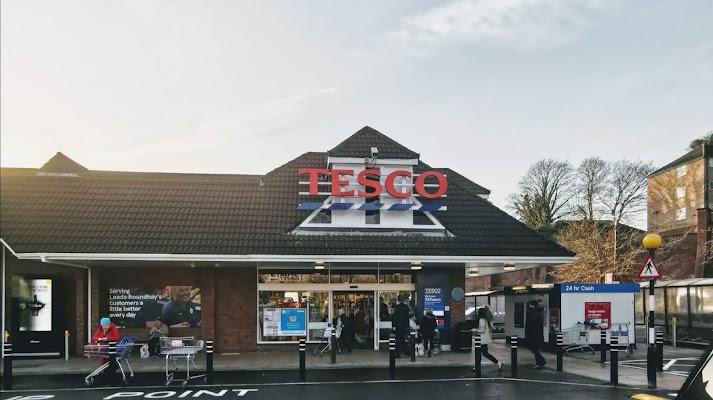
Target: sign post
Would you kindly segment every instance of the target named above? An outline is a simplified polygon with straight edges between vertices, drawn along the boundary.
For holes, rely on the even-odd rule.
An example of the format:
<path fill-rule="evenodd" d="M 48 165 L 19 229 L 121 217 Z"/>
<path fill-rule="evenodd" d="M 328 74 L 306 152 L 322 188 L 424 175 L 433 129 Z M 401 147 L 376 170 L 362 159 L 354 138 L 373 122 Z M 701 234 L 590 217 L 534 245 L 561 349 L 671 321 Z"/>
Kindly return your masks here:
<path fill-rule="evenodd" d="M 648 249 L 649 254 L 638 276 L 640 280 L 649 279 L 649 306 L 648 327 L 647 368 L 648 387 L 653 389 L 657 387 L 656 378 L 656 367 L 658 355 L 656 349 L 655 315 L 654 311 L 655 303 L 654 288 L 656 279 L 660 279 L 661 275 L 654 261 L 655 250 L 661 245 L 662 241 L 661 237 L 656 234 L 649 234 L 643 240 L 643 246 Z"/>

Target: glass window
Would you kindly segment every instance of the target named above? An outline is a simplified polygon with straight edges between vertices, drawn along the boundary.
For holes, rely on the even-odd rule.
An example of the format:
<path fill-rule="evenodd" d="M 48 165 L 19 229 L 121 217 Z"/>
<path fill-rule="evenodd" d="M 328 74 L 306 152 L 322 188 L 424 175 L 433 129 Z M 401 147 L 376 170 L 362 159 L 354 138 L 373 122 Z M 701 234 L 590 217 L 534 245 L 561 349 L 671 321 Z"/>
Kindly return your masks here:
<path fill-rule="evenodd" d="M 261 273 L 258 275 L 259 283 L 274 283 L 293 284 L 298 283 L 328 283 L 328 274 L 324 273 Z"/>
<path fill-rule="evenodd" d="M 379 283 L 413 283 L 412 275 L 410 272 L 400 271 L 393 271 L 391 272 L 382 270 L 379 276 Z"/>
<path fill-rule="evenodd" d="M 667 313 L 668 322 L 670 325 L 672 318 L 676 317 L 678 326 L 684 325 L 688 325 L 688 308 L 687 287 L 670 287 L 666 288 L 667 304 L 668 308 Z"/>
<path fill-rule="evenodd" d="M 635 323 L 644 325 L 645 321 L 644 317 L 646 313 L 646 309 L 644 299 L 644 295 L 641 291 L 635 294 Z"/>
<path fill-rule="evenodd" d="M 658 325 L 665 325 L 665 301 L 664 303 L 665 294 L 663 288 L 655 291 L 655 319 L 654 323 Z M 648 291 L 647 294 L 648 297 Z"/>
<path fill-rule="evenodd" d="M 322 324 L 328 317 L 328 292 L 292 291 L 258 291 L 258 311 L 259 341 L 273 342 L 290 341 L 298 341 L 299 337 L 296 336 L 288 337 L 265 335 L 264 329 L 264 309 L 269 308 L 307 308 L 307 327 L 309 340 L 320 340 L 316 337 L 321 337 L 326 327 L 326 323 Z"/>
<path fill-rule="evenodd" d="M 331 224 L 331 210 L 322 210 L 308 223 L 312 223 L 316 224 L 318 223 L 325 224 Z"/>
<path fill-rule="evenodd" d="M 377 283 L 377 276 L 376 271 L 370 273 L 370 272 L 365 271 L 362 273 L 354 273 L 350 274 L 342 273 L 333 270 L 330 275 L 330 283 Z"/>
<path fill-rule="evenodd" d="M 434 223 L 424 212 L 420 211 L 413 211 L 413 225 L 435 225 Z"/>
<path fill-rule="evenodd" d="M 398 299 L 399 294 L 400 295 L 408 298 L 407 304 L 409 304 L 410 311 L 413 313 L 417 305 L 416 298 L 416 292 L 410 291 L 381 291 L 379 293 L 381 305 L 380 308 L 380 323 L 379 321 L 380 337 L 380 341 L 388 341 L 392 326 L 391 322 Z"/>
<path fill-rule="evenodd" d="M 702 328 L 713 328 L 713 286 L 691 286 L 690 290 L 691 322 L 693 327 Z"/>

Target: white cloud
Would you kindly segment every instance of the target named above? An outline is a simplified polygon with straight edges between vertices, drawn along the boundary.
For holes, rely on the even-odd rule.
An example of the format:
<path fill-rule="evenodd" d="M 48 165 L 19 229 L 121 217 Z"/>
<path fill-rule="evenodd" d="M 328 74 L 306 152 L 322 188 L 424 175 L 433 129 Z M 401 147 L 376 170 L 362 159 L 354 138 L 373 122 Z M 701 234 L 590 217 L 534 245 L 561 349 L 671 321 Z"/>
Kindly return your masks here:
<path fill-rule="evenodd" d="M 421 14 L 403 18 L 399 29 L 386 33 L 386 41 L 412 55 L 428 55 L 438 46 L 453 43 L 466 43 L 489 40 L 497 41 L 520 47 L 534 47 L 554 45 L 572 40 L 571 28 L 584 25 L 593 15 L 606 7 L 610 8 L 620 3 L 616 0 L 605 1 L 597 0 L 460 0 L 427 11 Z"/>

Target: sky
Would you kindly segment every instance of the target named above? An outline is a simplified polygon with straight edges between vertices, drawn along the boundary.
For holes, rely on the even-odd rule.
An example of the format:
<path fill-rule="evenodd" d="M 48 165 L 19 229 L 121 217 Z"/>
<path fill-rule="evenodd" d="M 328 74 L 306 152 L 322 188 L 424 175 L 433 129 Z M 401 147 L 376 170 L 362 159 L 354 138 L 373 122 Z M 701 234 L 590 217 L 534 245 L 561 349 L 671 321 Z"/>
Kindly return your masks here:
<path fill-rule="evenodd" d="M 434 167 L 449 167 L 492 191 L 490 201 L 502 208 L 529 165 L 550 156 L 576 164 L 586 157 L 641 159 L 662 166 L 684 154 L 690 141 L 713 130 L 713 1 L 529 0 L 251 1 L 43 1 L 3 0 L 0 4 L 0 162 L 2 166 L 38 168 L 59 151 L 90 169 L 107 170 L 263 174 L 308 151 L 327 151 L 364 126 L 371 126 L 421 155 L 421 160 Z"/>

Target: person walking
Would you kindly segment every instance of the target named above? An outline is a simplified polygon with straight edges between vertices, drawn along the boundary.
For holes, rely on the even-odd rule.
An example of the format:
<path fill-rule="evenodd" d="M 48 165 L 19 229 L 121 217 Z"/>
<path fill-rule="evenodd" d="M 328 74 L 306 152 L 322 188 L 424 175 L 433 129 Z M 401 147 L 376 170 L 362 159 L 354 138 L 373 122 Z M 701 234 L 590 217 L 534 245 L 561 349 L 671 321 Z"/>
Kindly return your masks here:
<path fill-rule="evenodd" d="M 393 318 L 393 324 L 396 329 L 396 358 L 400 358 L 402 354 L 407 354 L 406 343 L 406 336 L 409 332 L 410 326 L 410 322 L 409 313 L 410 315 L 409 306 L 404 301 L 403 295 L 399 294 L 397 297 L 398 303 L 395 307 Z"/>
<path fill-rule="evenodd" d="M 534 354 L 536 363 L 535 369 L 542 369 L 547 362 L 541 354 L 541 349 L 544 343 L 544 336 L 543 332 L 544 322 L 544 317 L 542 308 L 537 300 L 531 300 L 528 304 L 526 319 L 525 334 L 525 341 L 527 345 Z"/>
<path fill-rule="evenodd" d="M 420 329 L 424 344 L 424 349 L 426 352 L 428 357 L 432 357 L 435 333 L 435 331 L 437 328 L 437 323 L 435 315 L 432 312 L 432 308 L 427 308 L 425 313 L 420 322 Z"/>
<path fill-rule="evenodd" d="M 351 342 L 354 335 L 353 328 L 351 323 L 351 319 L 345 314 L 344 308 L 340 308 L 338 311 L 337 324 L 337 328 L 340 333 L 338 336 L 341 343 L 340 345 L 342 349 L 348 351 L 346 352 L 351 352 L 352 350 Z"/>
<path fill-rule="evenodd" d="M 488 346 L 492 341 L 492 334 L 494 327 L 491 320 L 489 320 L 487 310 L 484 308 L 480 308 L 477 313 L 478 323 L 478 328 L 474 329 L 481 336 L 481 355 L 496 364 L 498 371 L 502 371 L 503 363 L 498 361 L 494 356 L 489 353 Z M 475 371 L 474 367 L 471 371 Z"/>

